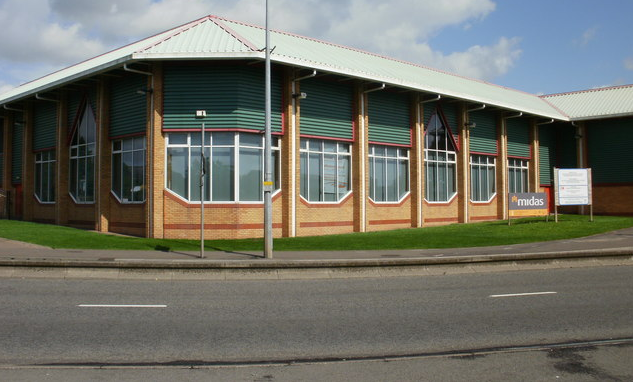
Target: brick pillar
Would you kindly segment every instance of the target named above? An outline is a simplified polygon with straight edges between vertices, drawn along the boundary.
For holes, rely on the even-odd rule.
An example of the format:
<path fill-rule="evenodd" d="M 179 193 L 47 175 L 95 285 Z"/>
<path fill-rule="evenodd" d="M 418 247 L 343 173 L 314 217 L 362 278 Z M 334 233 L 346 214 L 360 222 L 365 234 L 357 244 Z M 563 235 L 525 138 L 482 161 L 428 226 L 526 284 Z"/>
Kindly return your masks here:
<path fill-rule="evenodd" d="M 11 143 L 11 124 L 10 126 L 11 118 L 6 114 L 1 120 L 3 127 L 3 138 L 4 146 L 2 149 L 3 154 L 3 158 L 2 179 L 0 179 L 1 184 L 3 189 L 8 190 L 10 187 L 11 182 L 10 178 L 11 146 L 10 141 Z"/>
<path fill-rule="evenodd" d="M 355 142 L 352 146 L 352 187 L 354 194 L 354 232 L 367 232 L 367 204 L 369 184 L 368 169 L 369 165 L 368 160 L 368 119 L 367 112 L 368 104 L 367 97 L 363 92 L 362 85 L 357 85 L 354 92 L 357 114 L 355 118 Z"/>
<path fill-rule="evenodd" d="M 72 127 L 68 125 L 68 104 L 67 93 L 63 95 L 58 107 L 58 119 L 56 157 L 56 224 L 61 225 L 68 225 L 68 210 L 70 205 L 69 186 L 69 131 Z"/>
<path fill-rule="evenodd" d="M 497 209 L 499 218 L 506 219 L 507 217 L 507 207 L 506 209 L 508 190 L 508 171 L 507 167 L 508 163 L 507 148 L 507 120 L 499 116 L 497 120 L 498 132 L 499 151 L 498 162 L 496 167 L 497 175 L 497 192 L 498 200 Z"/>
<path fill-rule="evenodd" d="M 411 215 L 411 227 L 423 227 L 424 181 L 424 155 L 423 151 L 424 145 L 423 124 L 424 116 L 420 96 L 416 95 L 413 99 L 411 121 L 413 121 L 412 126 L 412 144 L 410 152 L 410 171 Z"/>
<path fill-rule="evenodd" d="M 282 211 L 282 237 L 296 237 L 296 204 L 299 197 L 299 184 L 298 180 L 300 176 L 299 167 L 299 160 L 300 156 L 299 147 L 300 142 L 295 112 L 296 105 L 299 101 L 292 95 L 298 91 L 300 84 L 293 81 L 293 73 L 292 69 L 288 68 L 284 71 L 283 79 L 283 85 L 284 113 L 287 118 L 284 118 L 284 129 L 285 133 L 282 141 L 281 150 L 281 183 L 283 200 Z"/>
<path fill-rule="evenodd" d="M 157 238 L 164 238 L 164 175 L 166 171 L 165 154 L 165 137 L 162 131 L 163 115 L 163 68 L 161 63 L 157 63 L 152 66 L 153 75 L 151 78 L 153 91 L 150 110 L 151 116 L 147 136 L 148 147 L 147 148 L 148 177 L 147 181 L 148 187 L 146 207 L 148 210 L 147 228 L 146 232 L 148 237 Z"/>
<path fill-rule="evenodd" d="M 458 127 L 457 129 L 460 142 L 459 152 L 457 155 L 457 168 L 458 218 L 459 223 L 468 223 L 469 221 L 468 211 L 469 203 L 469 175 L 470 171 L 469 160 L 469 130 L 465 125 L 465 123 L 468 119 L 468 112 L 465 104 L 463 102 L 459 104 L 457 121 Z"/>
<path fill-rule="evenodd" d="M 33 104 L 28 102 L 25 108 L 24 117 L 22 157 L 22 176 L 23 198 L 23 219 L 26 221 L 32 221 L 34 216 L 34 205 L 35 201 L 34 192 L 34 169 L 33 138 L 33 130 L 34 126 L 33 121 Z"/>
<path fill-rule="evenodd" d="M 109 81 L 102 80 L 98 89 L 98 117 L 97 124 L 98 128 L 97 141 L 98 150 L 97 157 L 97 161 L 98 165 L 95 171 L 98 186 L 97 190 L 97 201 L 96 215 L 97 230 L 101 232 L 108 232 L 111 215 L 110 207 L 111 171 L 111 144 L 109 138 L 109 126 L 110 122 L 109 109 L 109 104 L 110 100 L 109 93 Z"/>

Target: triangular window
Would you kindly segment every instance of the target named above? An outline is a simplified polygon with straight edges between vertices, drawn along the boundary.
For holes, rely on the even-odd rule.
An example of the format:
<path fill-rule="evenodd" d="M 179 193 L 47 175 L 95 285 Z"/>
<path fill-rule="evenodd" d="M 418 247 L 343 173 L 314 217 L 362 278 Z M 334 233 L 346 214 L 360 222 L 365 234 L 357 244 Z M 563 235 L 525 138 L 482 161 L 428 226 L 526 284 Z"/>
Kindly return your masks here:
<path fill-rule="evenodd" d="M 96 141 L 96 121 L 90 104 L 87 101 L 78 119 L 78 123 L 73 134 L 70 147 L 70 168 L 69 191 L 74 200 L 78 203 L 93 203 L 95 192 L 94 187 L 95 181 L 94 177 Z"/>

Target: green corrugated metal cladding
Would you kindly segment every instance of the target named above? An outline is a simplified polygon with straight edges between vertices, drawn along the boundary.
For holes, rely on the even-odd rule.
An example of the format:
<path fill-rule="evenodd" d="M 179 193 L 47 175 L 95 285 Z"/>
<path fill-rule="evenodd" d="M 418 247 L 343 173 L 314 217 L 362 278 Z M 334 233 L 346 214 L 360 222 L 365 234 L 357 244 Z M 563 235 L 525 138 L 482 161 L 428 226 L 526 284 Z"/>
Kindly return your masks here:
<path fill-rule="evenodd" d="M 620 118 L 614 119 L 587 122 L 588 163 L 592 170 L 592 179 L 594 183 L 633 183 L 633 118 Z"/>
<path fill-rule="evenodd" d="M 129 75 L 115 80 L 110 85 L 110 122 L 109 137 L 111 138 L 140 133 L 144 133 L 146 129 L 147 109 L 147 95 L 137 93 L 137 91 L 147 89 L 147 77 L 139 75 Z"/>
<path fill-rule="evenodd" d="M 577 157 L 577 153 L 576 127 L 566 124 L 564 126 L 556 128 L 556 140 L 557 144 L 556 149 L 556 163 L 558 168 L 575 168 L 578 166 Z"/>
<path fill-rule="evenodd" d="M 368 93 L 369 141 L 373 143 L 384 143 L 410 146 L 411 144 L 410 101 L 408 95 L 383 91 Z"/>
<path fill-rule="evenodd" d="M 530 158 L 530 125 L 528 119 L 520 118 L 512 118 L 506 120 L 507 132 L 507 147 L 508 156 L 513 157 L 517 157 Z"/>
<path fill-rule="evenodd" d="M 265 130 L 265 74 L 263 68 L 238 64 L 240 65 L 188 65 L 166 66 L 164 70 L 164 108 L 163 129 L 199 129 L 203 121 L 206 129 L 243 129 L 261 131 Z M 271 89 L 271 128 L 273 132 L 282 132 L 282 85 L 281 76 L 273 71 Z M 196 110 L 206 110 L 207 117 L 201 119 L 195 119 Z"/>
<path fill-rule="evenodd" d="M 11 180 L 12 184 L 22 184 L 22 172 L 23 138 L 23 123 L 19 122 L 14 122 L 12 135 L 11 168 Z"/>
<path fill-rule="evenodd" d="M 553 128 L 549 125 L 539 126 L 538 138 L 539 140 L 539 172 L 540 184 L 547 186 L 553 185 L 554 171 L 553 169 L 556 163 L 555 152 L 555 136 Z"/>
<path fill-rule="evenodd" d="M 38 102 L 33 109 L 33 124 L 34 128 L 33 135 L 33 151 L 37 151 L 50 148 L 54 148 L 56 145 L 57 110 L 57 104 L 52 102 Z"/>
<path fill-rule="evenodd" d="M 301 82 L 300 87 L 300 91 L 307 94 L 307 98 L 300 101 L 300 131 L 301 135 L 306 135 L 344 139 L 353 140 L 353 104 L 354 100 L 353 85 L 346 83 L 333 82 L 316 79 L 308 79 Z"/>
<path fill-rule="evenodd" d="M 476 126 L 470 129 L 470 152 L 498 155 L 497 125 L 497 117 L 496 113 L 491 111 L 482 110 L 470 113 L 469 118 L 469 122 L 474 122 Z"/>

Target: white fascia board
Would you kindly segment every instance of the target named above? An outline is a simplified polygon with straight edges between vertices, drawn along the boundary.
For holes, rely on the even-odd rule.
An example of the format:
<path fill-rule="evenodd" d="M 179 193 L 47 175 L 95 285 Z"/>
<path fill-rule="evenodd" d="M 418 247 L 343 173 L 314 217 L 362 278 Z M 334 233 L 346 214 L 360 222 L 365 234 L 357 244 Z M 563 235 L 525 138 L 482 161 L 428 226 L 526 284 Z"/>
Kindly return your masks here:
<path fill-rule="evenodd" d="M 235 59 L 239 58 L 254 59 L 265 59 L 264 53 L 258 52 L 192 52 L 184 52 L 182 53 L 135 53 L 130 57 L 135 60 L 175 60 L 198 59 Z"/>
<path fill-rule="evenodd" d="M 439 94 L 449 97 L 471 102 L 482 103 L 506 109 L 510 111 L 515 111 L 527 113 L 538 116 L 548 118 L 564 121 L 569 121 L 568 117 L 559 113 L 553 112 L 545 112 L 528 108 L 522 108 L 517 105 L 506 104 L 497 100 L 488 99 L 484 97 L 474 97 L 471 95 L 448 91 L 447 89 L 442 89 L 431 87 L 422 87 L 418 84 L 414 83 L 410 83 L 393 77 L 377 76 L 372 74 L 360 71 L 356 71 L 345 68 L 324 65 L 320 63 L 316 63 L 312 64 L 306 61 L 283 56 L 275 56 L 274 61 L 280 63 L 328 72 L 334 74 L 345 75 L 359 79 L 388 84 L 394 86 L 402 87 L 417 91 L 421 91 L 433 94 Z M 540 102 L 545 102 L 539 99 Z"/>
<path fill-rule="evenodd" d="M 56 88 L 70 83 L 111 69 L 122 65 L 131 61 L 131 56 L 127 56 L 109 62 L 59 79 L 51 82 L 45 82 L 39 86 L 34 83 L 44 79 L 45 77 L 15 88 L 5 94 L 9 94 L 7 98 L 0 99 L 0 105 L 18 101 L 41 92 L 50 91 Z M 20 87 L 25 89 L 20 91 Z"/>
<path fill-rule="evenodd" d="M 611 114 L 598 115 L 588 116 L 578 117 L 574 117 L 570 118 L 570 121 L 585 121 L 603 119 L 618 118 L 629 117 L 633 117 L 633 112 L 627 112 L 623 113 Z"/>

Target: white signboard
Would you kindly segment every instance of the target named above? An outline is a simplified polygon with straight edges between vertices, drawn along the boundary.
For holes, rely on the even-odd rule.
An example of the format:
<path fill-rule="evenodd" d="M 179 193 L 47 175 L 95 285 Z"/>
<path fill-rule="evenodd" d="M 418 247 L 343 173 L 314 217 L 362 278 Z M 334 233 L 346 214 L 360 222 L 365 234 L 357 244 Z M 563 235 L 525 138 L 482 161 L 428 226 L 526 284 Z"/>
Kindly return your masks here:
<path fill-rule="evenodd" d="M 556 193 L 555 197 L 557 206 L 584 205 L 588 205 L 592 204 L 591 185 L 591 169 L 555 169 L 555 177 Z"/>

